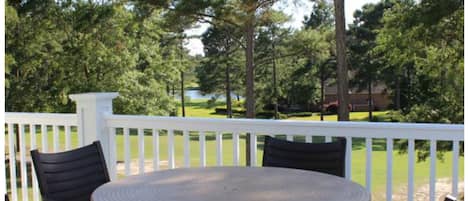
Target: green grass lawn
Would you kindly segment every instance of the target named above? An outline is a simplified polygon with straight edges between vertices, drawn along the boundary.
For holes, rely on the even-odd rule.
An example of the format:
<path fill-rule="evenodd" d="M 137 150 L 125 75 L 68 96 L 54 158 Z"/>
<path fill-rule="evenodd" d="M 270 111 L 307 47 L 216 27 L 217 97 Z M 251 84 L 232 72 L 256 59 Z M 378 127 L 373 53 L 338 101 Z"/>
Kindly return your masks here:
<path fill-rule="evenodd" d="M 372 191 L 375 197 L 381 197 L 385 191 L 386 177 L 386 162 L 385 139 L 376 139 L 373 141 L 372 176 Z M 360 184 L 365 185 L 365 165 L 366 159 L 363 139 L 354 139 L 352 157 L 352 179 Z M 407 169 L 408 159 L 406 154 L 400 154 L 395 150 L 393 156 L 393 183 L 394 189 L 407 184 Z M 415 180 L 416 186 L 422 185 L 428 182 L 429 176 L 429 160 L 415 164 Z M 207 166 L 212 166 L 216 165 L 216 142 L 213 134 L 208 133 L 206 137 L 206 158 Z M 448 177 L 452 176 L 451 153 L 445 153 L 445 161 L 437 160 L 437 178 Z M 223 161 L 224 165 L 233 165 L 233 149 L 231 135 L 225 133 L 223 141 Z M 197 134 L 191 134 L 190 148 L 191 162 L 191 167 L 199 166 L 200 152 L 198 138 Z M 183 148 L 183 136 L 177 133 L 175 137 L 175 148 L 176 166 L 181 167 L 184 161 Z M 138 159 L 138 140 L 136 135 L 136 131 L 131 130 L 132 135 L 130 136 L 131 156 L 132 161 Z M 160 137 L 160 159 L 165 162 L 168 158 L 167 136 L 163 133 Z M 146 160 L 152 160 L 153 154 L 152 136 L 145 135 L 145 156 Z M 117 159 L 123 162 L 124 155 L 123 151 L 124 143 L 123 136 L 119 134 L 117 137 Z M 245 142 L 243 137 L 240 141 L 240 159 L 241 165 L 245 165 Z M 459 167 L 459 177 L 462 179 L 464 175 L 463 157 L 460 157 Z M 262 151 L 259 147 L 257 154 L 257 165 L 259 166 L 262 161 Z M 72 134 L 72 142 L 74 148 L 78 145 L 76 134 Z M 48 136 L 49 149 L 52 149 L 52 135 L 51 132 Z M 37 134 L 38 146 L 41 147 L 41 134 Z M 62 131 L 60 137 L 61 144 L 64 144 L 64 135 Z M 29 145 L 30 134 L 26 134 L 27 144 Z M 258 137 L 258 145 L 262 144 L 262 137 Z M 324 138 L 318 137 L 313 141 L 322 141 Z M 303 140 L 300 138 L 295 138 L 295 140 Z M 18 179 L 18 185 L 20 185 L 20 180 Z M 166 169 L 166 166 L 161 167 Z"/>
<path fill-rule="evenodd" d="M 384 139 L 373 139 L 372 167 L 372 186 L 373 198 L 382 199 L 386 188 L 386 173 L 387 161 L 385 148 L 386 144 Z M 365 176 L 366 172 L 365 165 L 366 161 L 364 143 L 364 139 L 353 138 L 352 167 L 352 179 L 360 184 L 365 185 Z M 393 155 L 393 186 L 395 191 L 398 187 L 407 186 L 407 173 L 408 161 L 407 154 L 399 154 L 396 148 Z M 186 106 L 186 116 L 191 117 L 199 117 L 226 118 L 225 115 L 214 114 L 214 108 L 208 108 L 205 100 L 193 100 Z M 444 161 L 438 160 L 437 165 L 436 174 L 437 178 L 451 177 L 452 173 L 452 153 L 444 153 Z M 424 185 L 429 179 L 429 160 L 416 163 L 415 168 L 415 186 Z M 214 134 L 207 133 L 206 138 L 206 158 L 207 166 L 214 166 L 216 163 L 216 143 Z M 233 148 L 231 134 L 225 134 L 223 140 L 223 165 L 233 165 Z M 200 156 L 198 137 L 197 133 L 191 133 L 190 150 L 191 160 L 191 166 L 199 166 Z M 183 150 L 183 138 L 180 132 L 176 132 L 175 141 L 175 149 L 176 165 L 180 167 L 183 163 L 184 159 Z M 131 130 L 130 142 L 131 156 L 132 161 L 138 159 L 138 140 L 136 135 L 136 130 Z M 168 158 L 167 136 L 163 133 L 160 137 L 160 159 L 165 162 Z M 153 156 L 152 150 L 153 150 L 152 140 L 150 135 L 145 135 L 144 153 L 146 160 L 152 160 Z M 117 150 L 117 161 L 123 161 L 124 155 L 124 142 L 122 134 L 118 134 L 116 138 Z M 352 121 L 366 121 L 368 117 L 368 112 L 352 112 L 350 115 Z M 240 145 L 240 159 L 241 165 L 245 165 L 245 142 L 243 136 L 241 136 Z M 463 157 L 459 157 L 459 176 L 461 180 L 464 175 Z M 48 148 L 52 151 L 53 143 L 53 137 L 51 128 L 49 128 L 48 141 Z M 62 129 L 59 138 L 60 150 L 64 150 L 65 137 Z M 319 120 L 319 115 L 314 114 L 310 117 L 300 118 L 296 117 L 290 119 L 305 120 Z M 74 131 L 71 140 L 72 147 L 78 147 L 78 140 Z M 259 148 L 257 154 L 257 165 L 260 165 L 262 161 L 262 149 Z M 387 112 L 383 111 L 373 113 L 378 116 L 382 119 L 386 118 Z M 336 115 L 329 115 L 325 116 L 325 121 L 336 121 Z M 37 146 L 42 148 L 41 141 L 41 134 L 37 134 Z M 30 137 L 29 132 L 25 137 L 29 153 Z M 258 137 L 258 147 L 262 147 L 262 137 Z M 224 107 L 224 103 L 216 102 L 217 107 Z M 323 141 L 323 137 L 316 137 L 314 141 Z M 21 179 L 17 179 L 18 187 Z M 17 193 L 22 194 L 19 188 Z M 295 138 L 295 140 L 303 140 L 300 138 Z M 36 129 L 38 133 L 41 129 Z M 5 140 L 8 140 L 7 135 Z M 19 175 L 19 168 L 17 172 Z"/>
<path fill-rule="evenodd" d="M 217 101 L 213 106 L 209 106 L 206 99 L 194 99 L 186 102 L 185 106 L 186 113 L 186 117 L 198 117 L 221 118 L 226 118 L 226 115 L 220 114 L 215 114 L 215 107 L 226 108 L 226 104 L 221 101 Z M 350 121 L 368 121 L 368 112 L 350 112 Z M 320 121 L 320 113 L 314 113 L 309 117 L 293 117 L 287 118 L 293 120 L 307 120 Z M 376 111 L 372 114 L 380 119 L 388 120 L 388 111 Z M 337 114 L 331 114 L 329 115 L 324 115 L 324 121 L 337 121 Z M 179 106 L 178 108 L 179 110 L 177 115 L 182 116 L 182 107 Z M 241 107 L 233 107 L 234 110 L 241 110 Z M 234 116 L 238 118 L 240 116 Z"/>

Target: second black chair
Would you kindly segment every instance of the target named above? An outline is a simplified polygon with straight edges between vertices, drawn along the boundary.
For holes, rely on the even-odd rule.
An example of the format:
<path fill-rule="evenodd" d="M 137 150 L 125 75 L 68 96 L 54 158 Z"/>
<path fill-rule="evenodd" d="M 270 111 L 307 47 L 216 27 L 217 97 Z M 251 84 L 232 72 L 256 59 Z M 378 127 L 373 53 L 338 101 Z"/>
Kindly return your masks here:
<path fill-rule="evenodd" d="M 308 143 L 294 142 L 276 139 L 266 135 L 264 143 L 263 166 L 272 167 L 282 167 L 316 171 L 343 177 L 345 176 L 345 160 L 346 142 L 345 138 L 338 138 L 337 141 L 329 143 Z"/>
<path fill-rule="evenodd" d="M 35 169 L 42 197 L 44 201 L 89 201 L 94 190 L 101 185 L 110 181 L 100 143 L 97 141 L 90 145 L 70 151 L 58 153 L 40 153 L 36 150 L 32 150 L 31 154 Z"/>

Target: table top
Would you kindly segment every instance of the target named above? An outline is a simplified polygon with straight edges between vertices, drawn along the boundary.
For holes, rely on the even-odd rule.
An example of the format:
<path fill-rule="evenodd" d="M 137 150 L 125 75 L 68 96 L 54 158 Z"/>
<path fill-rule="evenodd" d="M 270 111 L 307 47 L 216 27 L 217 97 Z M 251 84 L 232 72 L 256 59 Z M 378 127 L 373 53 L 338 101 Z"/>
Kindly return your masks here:
<path fill-rule="evenodd" d="M 128 201 L 132 200 L 139 201 L 289 201 L 293 200 L 298 201 L 370 201 L 370 195 L 362 186 L 343 178 L 317 172 L 283 168 L 261 167 L 211 167 L 207 168 L 182 168 L 152 172 L 110 182 L 99 187 L 92 195 L 92 201 Z"/>

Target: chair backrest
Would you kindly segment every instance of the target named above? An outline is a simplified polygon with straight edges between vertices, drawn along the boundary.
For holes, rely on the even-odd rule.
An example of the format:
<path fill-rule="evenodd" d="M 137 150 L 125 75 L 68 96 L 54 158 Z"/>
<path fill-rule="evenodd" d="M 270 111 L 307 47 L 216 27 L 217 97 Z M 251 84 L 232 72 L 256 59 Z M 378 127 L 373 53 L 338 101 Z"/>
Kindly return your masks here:
<path fill-rule="evenodd" d="M 43 200 L 66 201 L 89 201 L 94 190 L 101 185 L 110 181 L 108 172 L 106 166 L 104 156 L 102 152 L 101 144 L 97 141 L 91 144 L 74 150 L 57 153 L 40 153 L 36 150 L 31 150 L 31 155 Z"/>
<path fill-rule="evenodd" d="M 456 201 L 458 200 L 454 197 L 450 195 L 449 195 L 445 196 L 445 197 L 444 201 Z"/>
<path fill-rule="evenodd" d="M 294 142 L 276 139 L 266 135 L 264 143 L 263 166 L 274 167 L 282 167 L 316 171 L 343 177 L 345 176 L 345 158 L 346 142 L 345 138 L 338 138 L 337 141 L 329 143 L 308 143 Z"/>

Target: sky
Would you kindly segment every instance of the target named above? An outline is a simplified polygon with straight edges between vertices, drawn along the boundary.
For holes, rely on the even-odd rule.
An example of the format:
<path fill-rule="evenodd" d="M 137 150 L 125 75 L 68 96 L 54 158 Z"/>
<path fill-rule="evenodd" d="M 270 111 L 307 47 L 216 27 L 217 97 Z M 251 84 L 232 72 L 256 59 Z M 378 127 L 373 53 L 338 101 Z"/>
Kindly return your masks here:
<path fill-rule="evenodd" d="M 301 0 L 295 5 L 291 4 L 284 6 L 277 4 L 273 7 L 278 10 L 283 10 L 286 14 L 291 16 L 291 20 L 285 24 L 287 27 L 291 27 L 296 29 L 301 28 L 304 17 L 309 15 L 312 9 L 312 5 L 311 1 L 307 0 Z M 361 8 L 364 4 L 369 3 L 376 3 L 380 0 L 345 0 L 345 12 L 346 24 L 351 24 L 353 21 L 353 15 L 354 11 Z M 203 45 L 200 39 L 196 38 L 192 38 L 186 40 L 184 47 L 189 50 L 189 55 L 203 55 Z M 198 36 L 204 33 L 209 26 L 209 24 L 206 23 L 202 24 L 198 24 L 195 28 L 184 31 L 189 36 Z"/>

